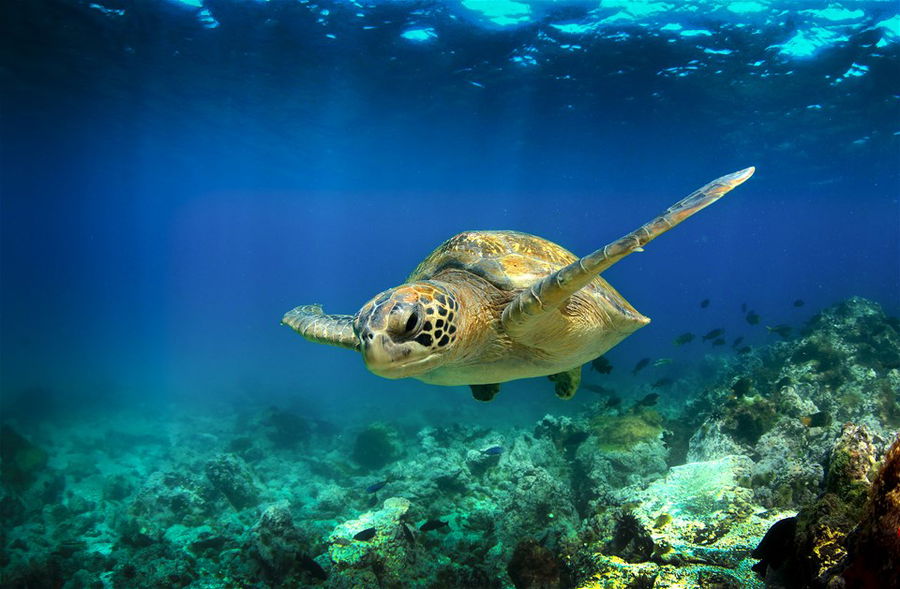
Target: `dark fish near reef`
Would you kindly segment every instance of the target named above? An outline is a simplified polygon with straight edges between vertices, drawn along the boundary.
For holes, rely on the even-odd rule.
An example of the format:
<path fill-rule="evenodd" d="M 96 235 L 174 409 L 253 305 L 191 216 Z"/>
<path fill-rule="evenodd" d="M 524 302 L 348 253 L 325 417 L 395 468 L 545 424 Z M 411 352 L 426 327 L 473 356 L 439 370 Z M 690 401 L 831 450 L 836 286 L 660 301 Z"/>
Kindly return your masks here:
<path fill-rule="evenodd" d="M 733 342 L 731 346 L 731 347 L 736 349 L 744 340 L 744 336 L 738 336 Z"/>
<path fill-rule="evenodd" d="M 717 328 L 710 331 L 702 337 L 702 340 L 705 341 L 713 340 L 723 335 L 725 330 L 721 328 Z"/>
<path fill-rule="evenodd" d="M 746 313 L 747 309 L 747 305 L 746 303 L 742 303 L 741 306 L 741 311 L 742 313 Z"/>
<path fill-rule="evenodd" d="M 617 396 L 613 396 L 606 400 L 605 407 L 608 408 L 614 408 L 621 405 L 622 399 Z"/>
<path fill-rule="evenodd" d="M 744 355 L 750 353 L 752 350 L 750 346 L 743 346 L 737 350 L 738 354 Z"/>
<path fill-rule="evenodd" d="M 801 417 L 800 420 L 803 425 L 807 427 L 825 427 L 831 422 L 830 417 L 827 412 L 821 411 L 816 413 Z"/>
<path fill-rule="evenodd" d="M 415 544 L 415 537 L 413 528 L 407 523 L 403 523 L 401 527 L 402 532 L 406 540 L 411 544 Z"/>
<path fill-rule="evenodd" d="M 790 559 L 794 551 L 794 545 L 797 527 L 797 516 L 780 520 L 771 526 L 758 545 L 751 553 L 751 557 L 760 561 L 750 568 L 762 578 L 766 578 L 767 568 L 779 569 L 786 560 Z"/>
<path fill-rule="evenodd" d="M 766 326 L 766 328 L 770 333 L 774 333 L 778 335 L 784 339 L 788 339 L 790 337 L 793 328 L 791 326 L 784 324 L 780 324 L 773 327 Z"/>
<path fill-rule="evenodd" d="M 680 335 L 673 340 L 673 345 L 680 346 L 692 342 L 696 337 L 693 333 L 687 332 Z"/>
<path fill-rule="evenodd" d="M 803 300 L 799 299 L 798 299 L 793 302 L 793 305 L 796 309 L 805 305 L 805 303 Z"/>
<path fill-rule="evenodd" d="M 446 527 L 450 524 L 446 521 L 444 521 L 437 519 L 430 519 L 421 525 L 419 528 L 420 531 L 425 532 L 436 530 Z"/>
<path fill-rule="evenodd" d="M 391 481 L 385 480 L 370 485 L 365 489 L 366 493 L 374 493 L 380 490 Z"/>
<path fill-rule="evenodd" d="M 354 539 L 360 541 L 368 541 L 375 537 L 377 531 L 375 527 L 371 527 L 363 530 L 359 532 L 353 536 Z"/>
<path fill-rule="evenodd" d="M 601 356 L 591 361 L 591 368 L 595 371 L 602 374 L 609 374 L 612 370 L 612 365 L 609 360 L 604 357 L 605 356 Z"/>
<path fill-rule="evenodd" d="M 632 371 L 632 374 L 635 375 L 645 368 L 651 362 L 651 358 L 643 358 L 636 364 Z"/>
<path fill-rule="evenodd" d="M 726 344 L 726 340 L 725 339 L 720 337 L 720 338 L 715 339 L 712 343 L 713 346 L 722 346 Z"/>
<path fill-rule="evenodd" d="M 598 385 L 586 383 L 581 384 L 581 388 L 601 395 L 610 396 L 614 395 L 614 391 L 612 389 Z"/>
<path fill-rule="evenodd" d="M 313 559 L 307 555 L 303 555 L 301 554 L 297 562 L 300 568 L 319 580 L 325 580 L 328 576 L 326 571 Z"/>
<path fill-rule="evenodd" d="M 756 312 L 751 310 L 746 314 L 745 318 L 748 324 L 755 325 L 759 324 L 760 320 L 760 316 Z"/>
<path fill-rule="evenodd" d="M 661 388 L 666 387 L 670 385 L 674 382 L 671 378 L 662 378 L 651 384 L 651 388 Z"/>
<path fill-rule="evenodd" d="M 486 449 L 482 450 L 482 453 L 487 455 L 494 456 L 502 454 L 504 450 L 502 446 L 493 446 Z"/>
<path fill-rule="evenodd" d="M 656 405 L 660 396 L 658 393 L 650 393 L 641 399 L 637 401 L 636 406 L 651 406 Z"/>
<path fill-rule="evenodd" d="M 708 299 L 704 299 L 704 300 L 700 302 L 700 307 L 704 309 L 708 307 L 710 303 L 710 300 Z"/>

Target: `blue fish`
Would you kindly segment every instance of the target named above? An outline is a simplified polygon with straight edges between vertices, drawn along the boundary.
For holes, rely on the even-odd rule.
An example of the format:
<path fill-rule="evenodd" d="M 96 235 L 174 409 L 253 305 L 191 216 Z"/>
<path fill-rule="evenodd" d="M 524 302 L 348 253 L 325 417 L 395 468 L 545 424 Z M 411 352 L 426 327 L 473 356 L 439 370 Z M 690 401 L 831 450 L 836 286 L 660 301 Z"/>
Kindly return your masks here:
<path fill-rule="evenodd" d="M 481 451 L 487 455 L 494 456 L 499 455 L 503 453 L 503 446 L 493 446 Z"/>
<path fill-rule="evenodd" d="M 385 480 L 373 484 L 365 488 L 366 493 L 374 493 L 380 490 L 387 485 L 389 481 Z"/>

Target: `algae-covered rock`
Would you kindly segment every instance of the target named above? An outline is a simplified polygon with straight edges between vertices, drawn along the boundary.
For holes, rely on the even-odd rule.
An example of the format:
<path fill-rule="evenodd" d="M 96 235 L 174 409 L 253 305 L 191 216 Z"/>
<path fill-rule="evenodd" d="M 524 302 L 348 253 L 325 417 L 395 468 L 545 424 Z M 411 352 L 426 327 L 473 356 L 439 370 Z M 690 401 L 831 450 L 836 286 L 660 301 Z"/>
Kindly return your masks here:
<path fill-rule="evenodd" d="M 425 578 L 425 574 L 418 568 L 417 548 L 412 527 L 404 519 L 410 507 L 409 499 L 393 497 L 384 501 L 383 507 L 377 511 L 366 512 L 357 518 L 338 525 L 329 536 L 328 556 L 336 578 L 328 581 L 336 586 L 365 587 L 369 586 L 398 587 L 409 586 L 411 579 Z"/>
<path fill-rule="evenodd" d="M 221 454 L 205 464 L 205 473 L 212 485 L 224 495 L 234 508 L 240 510 L 256 505 L 259 500 L 259 490 L 252 474 L 244 461 L 233 454 Z"/>
<path fill-rule="evenodd" d="M 0 482 L 8 488 L 16 492 L 26 491 L 36 480 L 39 473 L 47 466 L 48 456 L 44 450 L 33 444 L 8 425 L 3 425 L 0 429 Z"/>
<path fill-rule="evenodd" d="M 383 423 L 374 423 L 359 433 L 355 439 L 352 455 L 354 461 L 364 468 L 371 470 L 377 470 L 397 460 L 402 455 L 402 446 L 398 432 L 392 427 Z"/>
<path fill-rule="evenodd" d="M 563 589 L 572 586 L 564 563 L 552 552 L 533 539 L 525 539 L 518 544 L 507 567 L 507 571 L 516 589 Z"/>
<path fill-rule="evenodd" d="M 889 449 L 873 482 L 862 519 L 855 533 L 850 537 L 847 548 L 849 553 L 842 576 L 848 587 L 871 587 L 880 586 L 889 589 L 900 587 L 900 578 L 897 573 L 900 569 L 900 435 L 898 435 Z"/>
<path fill-rule="evenodd" d="M 663 420 L 661 415 L 654 410 L 646 408 L 638 408 L 634 411 L 621 415 L 600 414 L 591 419 L 591 425 L 598 440 L 601 450 L 627 450 L 639 443 L 656 439 L 663 433 Z"/>

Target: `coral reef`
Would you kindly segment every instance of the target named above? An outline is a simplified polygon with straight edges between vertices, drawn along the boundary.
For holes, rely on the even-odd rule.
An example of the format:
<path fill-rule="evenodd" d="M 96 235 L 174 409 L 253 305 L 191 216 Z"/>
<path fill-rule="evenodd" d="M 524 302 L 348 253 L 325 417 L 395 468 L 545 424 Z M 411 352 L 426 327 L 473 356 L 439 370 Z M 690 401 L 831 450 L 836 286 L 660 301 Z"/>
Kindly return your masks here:
<path fill-rule="evenodd" d="M 635 384 L 628 402 L 584 404 L 581 409 L 495 430 L 474 424 L 429 422 L 333 424 L 298 411 L 266 407 L 235 410 L 229 419 L 202 415 L 167 416 L 168 432 L 160 434 L 159 417 L 127 415 L 117 421 L 108 414 L 70 429 L 6 424 L 0 434 L 0 571 L 4 586 L 115 587 L 480 587 L 489 588 L 844 587 L 848 589 L 883 586 L 898 565 L 900 441 L 878 462 L 898 427 L 900 377 L 898 324 L 869 301 L 854 299 L 818 314 L 800 336 L 739 355 L 711 356 L 708 373 L 683 376 L 685 396 L 665 395 L 646 404 L 647 385 Z"/>

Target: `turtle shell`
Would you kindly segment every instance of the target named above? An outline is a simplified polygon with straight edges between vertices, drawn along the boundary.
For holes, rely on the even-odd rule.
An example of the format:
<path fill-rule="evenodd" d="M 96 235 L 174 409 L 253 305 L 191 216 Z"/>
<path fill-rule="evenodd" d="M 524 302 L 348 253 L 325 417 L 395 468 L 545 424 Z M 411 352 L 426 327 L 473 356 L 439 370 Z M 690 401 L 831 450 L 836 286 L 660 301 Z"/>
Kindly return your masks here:
<path fill-rule="evenodd" d="M 577 260 L 577 256 L 551 241 L 529 234 L 513 231 L 470 231 L 456 235 L 443 243 L 421 262 L 408 278 L 409 282 L 430 279 L 446 269 L 461 269 L 480 276 L 501 290 L 510 291 L 527 288 L 553 272 Z"/>

